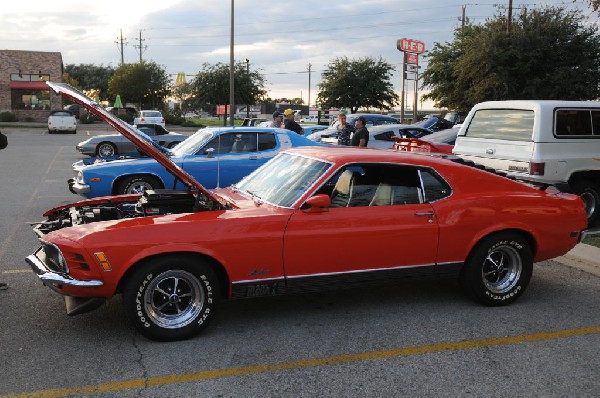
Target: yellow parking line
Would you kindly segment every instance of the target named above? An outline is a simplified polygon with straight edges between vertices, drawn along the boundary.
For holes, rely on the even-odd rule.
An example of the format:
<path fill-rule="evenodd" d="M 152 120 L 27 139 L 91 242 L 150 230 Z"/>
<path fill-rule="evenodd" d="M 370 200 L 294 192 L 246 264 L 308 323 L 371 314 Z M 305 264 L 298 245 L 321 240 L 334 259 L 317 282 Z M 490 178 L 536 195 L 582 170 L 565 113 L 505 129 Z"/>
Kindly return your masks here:
<path fill-rule="evenodd" d="M 522 335 L 446 343 L 368 352 L 353 354 L 347 354 L 321 358 L 307 359 L 280 363 L 257 365 L 197 372 L 123 381 L 69 388 L 41 390 L 9 395 L 5 397 L 28 397 L 51 398 L 78 395 L 95 394 L 140 388 L 206 380 L 235 376 L 239 376 L 277 371 L 281 370 L 296 369 L 387 358 L 407 356 L 438 352 L 461 350 L 539 341 L 600 333 L 600 325 L 591 327 Z"/>

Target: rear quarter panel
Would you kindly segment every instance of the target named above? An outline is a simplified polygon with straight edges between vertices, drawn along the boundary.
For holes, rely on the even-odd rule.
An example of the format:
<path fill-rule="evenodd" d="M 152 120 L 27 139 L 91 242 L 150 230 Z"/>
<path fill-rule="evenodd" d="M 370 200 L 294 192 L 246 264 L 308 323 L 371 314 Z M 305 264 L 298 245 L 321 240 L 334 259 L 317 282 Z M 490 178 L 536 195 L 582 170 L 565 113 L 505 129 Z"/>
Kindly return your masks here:
<path fill-rule="evenodd" d="M 580 198 L 574 195 L 545 192 L 487 172 L 467 167 L 461 167 L 447 172 L 444 176 L 453 188 L 452 196 L 433 203 L 440 227 L 440 237 L 438 263 L 463 261 L 475 245 L 484 237 L 497 232 L 512 229 L 522 231 L 531 237 L 535 261 L 540 261 L 564 254 L 578 243 L 578 235 L 587 225 L 583 204 Z"/>

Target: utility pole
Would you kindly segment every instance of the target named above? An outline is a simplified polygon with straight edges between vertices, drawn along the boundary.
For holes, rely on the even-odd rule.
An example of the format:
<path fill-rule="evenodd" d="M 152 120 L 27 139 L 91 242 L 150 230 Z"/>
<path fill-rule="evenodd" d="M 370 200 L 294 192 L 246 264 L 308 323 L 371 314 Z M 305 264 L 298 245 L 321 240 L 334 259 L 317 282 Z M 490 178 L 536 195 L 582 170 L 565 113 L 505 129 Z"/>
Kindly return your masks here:
<path fill-rule="evenodd" d="M 509 0 L 508 3 L 508 9 L 507 16 L 506 29 L 507 33 L 510 33 L 511 29 L 512 10 L 512 0 Z"/>
<path fill-rule="evenodd" d="M 250 62 L 248 58 L 247 57 L 244 61 L 246 64 L 246 73 L 248 81 L 250 82 L 249 67 L 249 62 Z M 248 103 L 246 106 L 247 113 L 247 118 L 250 118 L 250 106 Z"/>
<path fill-rule="evenodd" d="M 461 23 L 461 32 L 465 31 L 464 30 L 465 24 L 465 17 L 466 5 L 462 5 Z"/>
<path fill-rule="evenodd" d="M 142 39 L 142 32 L 140 29 L 139 34 L 139 39 L 135 39 L 138 41 L 139 41 L 139 45 L 135 45 L 134 47 L 139 49 L 139 62 L 140 64 L 143 63 L 142 56 L 143 51 L 148 47 L 144 45 L 142 45 L 143 40 L 144 42 L 145 40 L 146 39 Z"/>
<path fill-rule="evenodd" d="M 125 41 L 124 43 L 125 37 L 124 39 L 122 32 L 122 28 L 120 31 L 120 39 L 118 36 L 117 40 L 119 41 L 114 42 L 118 45 L 120 45 L 121 67 L 123 64 L 124 66 L 124 47 Z"/>
<path fill-rule="evenodd" d="M 230 30 L 230 126 L 234 126 L 234 121 L 235 113 L 234 106 L 235 108 L 234 83 L 234 0 L 231 0 Z"/>
<path fill-rule="evenodd" d="M 312 66 L 310 62 L 308 65 L 308 99 L 307 104 L 309 109 L 308 112 L 310 116 L 310 101 L 311 83 L 311 68 Z"/>

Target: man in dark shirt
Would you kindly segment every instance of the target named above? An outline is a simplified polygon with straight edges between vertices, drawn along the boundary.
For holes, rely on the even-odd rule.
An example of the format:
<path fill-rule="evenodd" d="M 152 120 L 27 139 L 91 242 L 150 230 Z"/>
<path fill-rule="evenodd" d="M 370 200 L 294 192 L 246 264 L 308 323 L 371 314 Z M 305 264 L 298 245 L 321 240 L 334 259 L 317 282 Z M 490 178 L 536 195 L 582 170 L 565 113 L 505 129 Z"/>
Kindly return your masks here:
<path fill-rule="evenodd" d="M 352 137 L 351 142 L 351 146 L 363 147 L 367 147 L 369 138 L 369 133 L 365 126 L 367 122 L 363 116 L 359 116 L 355 121 L 356 130 Z"/>
<path fill-rule="evenodd" d="M 295 132 L 298 134 L 303 135 L 304 131 L 302 127 L 296 122 L 294 117 L 295 117 L 294 111 L 291 109 L 286 109 L 284 112 L 284 128 Z"/>

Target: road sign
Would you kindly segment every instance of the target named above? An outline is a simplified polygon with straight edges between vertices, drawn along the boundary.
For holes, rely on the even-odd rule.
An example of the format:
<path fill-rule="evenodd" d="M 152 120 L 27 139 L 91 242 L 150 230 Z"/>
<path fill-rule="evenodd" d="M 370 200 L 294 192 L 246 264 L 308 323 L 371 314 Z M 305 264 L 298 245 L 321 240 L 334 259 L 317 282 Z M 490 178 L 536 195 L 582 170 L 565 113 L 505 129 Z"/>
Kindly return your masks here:
<path fill-rule="evenodd" d="M 418 60 L 419 56 L 417 54 L 407 53 L 406 54 L 406 63 L 409 64 L 418 64 Z"/>
<path fill-rule="evenodd" d="M 425 51 L 425 46 L 423 42 L 406 38 L 402 38 L 397 41 L 397 46 L 398 50 L 403 51 L 409 53 L 420 54 Z"/>
<path fill-rule="evenodd" d="M 405 67 L 407 68 L 405 68 L 407 72 L 417 72 L 419 67 L 417 66 L 419 65 L 411 64 L 406 64 Z"/>

